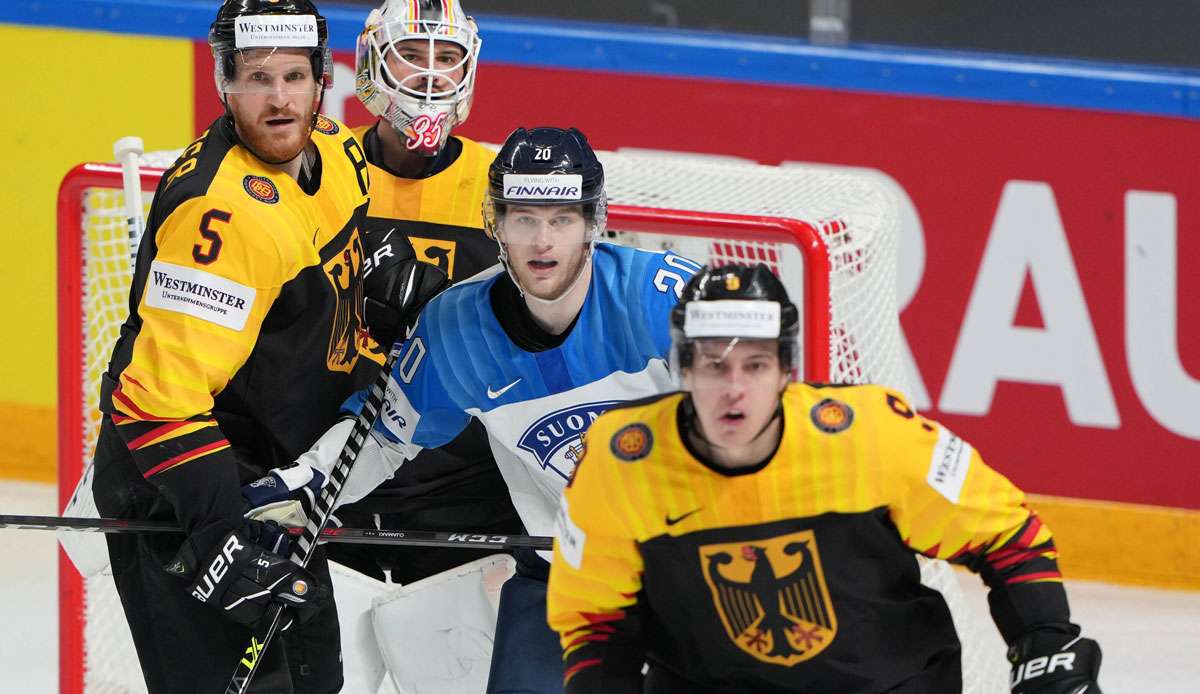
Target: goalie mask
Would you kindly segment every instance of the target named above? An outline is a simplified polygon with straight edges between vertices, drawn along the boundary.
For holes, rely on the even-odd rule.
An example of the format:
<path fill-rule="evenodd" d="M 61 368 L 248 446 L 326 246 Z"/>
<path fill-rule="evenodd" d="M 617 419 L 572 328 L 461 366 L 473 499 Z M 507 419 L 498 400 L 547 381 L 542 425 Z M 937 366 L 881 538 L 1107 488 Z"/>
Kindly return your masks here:
<path fill-rule="evenodd" d="M 519 128 L 509 136 L 490 167 L 488 190 L 483 203 L 483 219 L 486 232 L 500 244 L 499 256 L 519 290 L 527 297 L 546 303 L 554 303 L 566 296 L 582 277 L 597 238 L 604 233 L 607 215 L 603 167 L 583 134 L 575 128 L 540 127 L 529 129 Z M 530 247 L 575 247 L 579 252 L 571 259 L 574 266 L 563 288 L 552 296 L 532 294 L 514 267 L 513 255 L 527 256 Z"/>
<path fill-rule="evenodd" d="M 224 101 L 228 94 L 276 92 L 291 93 L 312 93 L 315 101 L 323 98 L 324 89 L 332 85 L 332 56 L 328 46 L 327 22 L 310 0 L 225 0 L 211 26 L 208 39 L 214 60 L 214 77 L 217 91 Z M 277 57 L 280 52 L 301 52 L 308 56 L 309 74 L 300 74 L 292 67 L 282 68 Z"/>
<path fill-rule="evenodd" d="M 728 354 L 738 342 L 755 341 L 777 341 L 779 365 L 795 379 L 800 364 L 798 310 L 790 300 L 782 283 L 765 265 L 760 263 L 753 266 L 728 265 L 720 267 L 703 267 L 684 287 L 681 299 L 672 310 L 671 319 L 672 348 L 670 356 L 671 370 L 678 382 L 683 370 L 692 368 L 698 347 L 702 341 L 718 347 L 716 355 Z"/>
<path fill-rule="evenodd" d="M 369 112 L 384 119 L 405 138 L 406 147 L 425 156 L 434 156 L 440 152 L 453 129 L 466 120 L 469 114 L 481 41 L 475 23 L 463 10 L 459 0 L 388 0 L 369 15 L 356 45 L 356 93 Z"/>

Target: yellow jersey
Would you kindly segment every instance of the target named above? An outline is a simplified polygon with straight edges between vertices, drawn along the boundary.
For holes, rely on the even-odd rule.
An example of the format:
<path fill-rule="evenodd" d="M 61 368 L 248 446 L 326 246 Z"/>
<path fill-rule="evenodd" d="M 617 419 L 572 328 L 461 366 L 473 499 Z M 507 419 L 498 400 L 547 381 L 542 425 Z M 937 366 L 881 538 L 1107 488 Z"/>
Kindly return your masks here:
<path fill-rule="evenodd" d="M 242 483 L 295 459 L 337 420 L 340 404 L 379 369 L 367 356 L 375 346 L 361 329 L 362 226 L 367 210 L 369 179 L 363 148 L 347 126 L 319 115 L 310 139 L 316 155 L 298 180 L 255 157 L 238 139 L 233 123 L 224 115 L 189 146 L 163 176 L 154 197 L 131 288 L 130 309 L 103 380 L 101 406 L 106 415 L 101 436 L 119 435 L 125 447 L 101 446 L 106 456 L 125 448 L 144 478 L 173 483 L 176 496 L 195 495 L 183 503 L 210 504 L 215 515 L 240 515 L 239 474 Z"/>
<path fill-rule="evenodd" d="M 456 283 L 496 264 L 498 260 L 498 244 L 484 233 L 482 207 L 488 184 L 488 171 L 496 152 L 465 137 L 452 136 L 443 150 L 431 165 L 433 173 L 422 178 L 409 178 L 395 175 L 384 166 L 376 128 L 389 126 L 378 123 L 354 130 L 364 143 L 371 179 L 374 183 L 366 227 L 369 233 L 394 229 L 402 233 L 412 245 L 418 259 L 438 266 Z"/>
<path fill-rule="evenodd" d="M 782 396 L 783 431 L 777 450 L 756 466 L 727 470 L 706 460 L 689 439 L 691 400 L 677 392 L 608 411 L 590 426 L 582 460 L 563 495 L 548 592 L 548 620 L 562 638 L 568 692 L 632 691 L 644 658 L 662 675 L 695 691 L 887 692 L 902 684 L 925 683 L 911 691 L 950 691 L 961 684 L 960 649 L 948 608 L 939 593 L 920 584 L 915 552 L 964 564 L 981 573 L 992 589 L 993 616 L 1009 640 L 1036 624 L 1069 621 L 1051 533 L 1025 505 L 1023 493 L 985 463 L 971 446 L 935 422 L 917 415 L 898 393 L 879 386 L 823 386 L 792 383 Z"/>

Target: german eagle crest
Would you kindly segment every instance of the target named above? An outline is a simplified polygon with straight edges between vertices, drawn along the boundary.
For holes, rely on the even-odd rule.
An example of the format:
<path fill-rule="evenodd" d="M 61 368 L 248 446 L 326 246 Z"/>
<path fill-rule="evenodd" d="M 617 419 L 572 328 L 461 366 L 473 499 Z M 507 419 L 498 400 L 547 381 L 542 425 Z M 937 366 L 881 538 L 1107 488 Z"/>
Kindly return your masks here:
<path fill-rule="evenodd" d="M 699 548 L 701 568 L 728 637 L 742 650 L 760 661 L 783 666 L 790 666 L 811 659 L 831 644 L 837 633 L 837 621 L 824 576 L 814 533 L 810 529 L 760 541 L 726 543 L 706 545 Z"/>

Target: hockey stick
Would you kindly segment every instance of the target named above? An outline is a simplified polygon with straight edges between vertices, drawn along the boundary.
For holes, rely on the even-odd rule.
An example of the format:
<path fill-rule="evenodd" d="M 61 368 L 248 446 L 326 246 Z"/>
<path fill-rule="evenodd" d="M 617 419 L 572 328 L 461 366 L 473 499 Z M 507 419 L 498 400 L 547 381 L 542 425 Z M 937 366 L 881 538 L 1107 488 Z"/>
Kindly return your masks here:
<path fill-rule="evenodd" d="M 144 152 L 144 143 L 139 137 L 128 136 L 119 139 L 114 144 L 114 155 L 121 166 L 124 198 L 130 247 L 131 272 L 135 269 L 138 249 L 144 228 L 142 190 L 140 177 L 139 158 Z"/>
<path fill-rule="evenodd" d="M 398 340 L 393 345 L 378 376 L 371 386 L 368 395 L 343 448 L 320 493 L 314 501 L 314 507 L 300 538 L 292 543 L 293 549 L 290 559 L 302 567 L 306 567 L 311 557 L 311 551 L 317 539 L 325 529 L 342 489 L 381 410 L 392 368 L 405 341 Z M 226 694 L 245 694 L 261 660 L 261 655 L 280 628 L 284 606 L 277 602 L 270 605 L 262 621 L 252 632 L 250 640 L 225 691 Z M 412 277 L 410 273 L 410 290 Z"/>
<path fill-rule="evenodd" d="M 397 530 L 343 527 L 326 529 L 319 535 L 321 542 L 399 546 L 416 546 L 498 550 L 524 548 L 548 551 L 552 549 L 552 538 L 539 536 L 488 534 L 451 531 Z M 0 528 L 44 530 L 57 530 L 125 534 L 160 533 L 183 533 L 178 526 L 167 521 L 146 521 L 102 518 L 8 515 L 0 514 Z M 298 537 L 304 530 L 300 528 L 288 528 L 291 534 Z"/>

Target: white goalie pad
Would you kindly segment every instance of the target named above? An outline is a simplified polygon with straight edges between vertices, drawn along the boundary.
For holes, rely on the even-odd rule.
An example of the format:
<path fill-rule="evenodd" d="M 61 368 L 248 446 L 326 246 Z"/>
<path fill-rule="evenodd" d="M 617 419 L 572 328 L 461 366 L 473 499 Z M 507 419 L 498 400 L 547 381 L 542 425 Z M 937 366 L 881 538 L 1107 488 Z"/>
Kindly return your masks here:
<path fill-rule="evenodd" d="M 97 575 L 109 566 L 110 560 L 103 534 L 97 533 L 60 530 L 56 534 L 64 550 L 82 576 L 88 578 Z M 101 517 L 96 506 L 92 490 L 92 483 L 94 471 L 93 464 L 89 461 L 76 485 L 73 495 L 61 514 L 65 517 L 76 517 L 97 519 Z"/>
<path fill-rule="evenodd" d="M 381 694 L 395 692 L 390 683 L 382 690 L 386 673 L 372 623 L 371 614 L 375 601 L 398 589 L 395 585 L 381 582 L 331 561 L 329 565 L 338 613 L 341 634 L 344 683 L 342 691 L 369 694 Z"/>
<path fill-rule="evenodd" d="M 515 563 L 510 555 L 497 554 L 474 561 L 405 586 L 376 600 L 372 611 L 375 634 L 388 670 L 395 684 L 403 694 L 478 694 L 486 690 L 501 586 L 514 573 Z"/>

